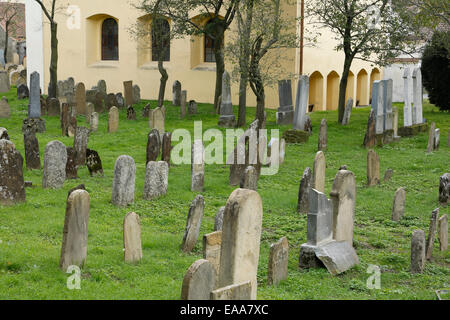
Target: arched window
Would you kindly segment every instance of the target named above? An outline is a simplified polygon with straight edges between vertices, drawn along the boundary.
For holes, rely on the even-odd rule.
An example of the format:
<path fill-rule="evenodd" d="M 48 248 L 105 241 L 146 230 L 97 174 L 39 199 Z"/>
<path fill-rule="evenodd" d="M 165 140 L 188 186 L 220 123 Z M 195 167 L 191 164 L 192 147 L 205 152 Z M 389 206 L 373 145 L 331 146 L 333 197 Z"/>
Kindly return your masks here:
<path fill-rule="evenodd" d="M 162 18 L 158 18 L 153 21 L 152 30 L 152 61 L 159 61 L 159 55 L 162 54 L 163 56 L 163 61 L 170 61 L 170 27 L 169 23 L 166 19 Z"/>
<path fill-rule="evenodd" d="M 204 39 L 204 62 L 216 62 L 214 51 L 214 39 L 205 34 Z M 206 24 L 210 24 L 211 23 L 211 19 L 210 21 Z"/>
<path fill-rule="evenodd" d="M 102 60 L 118 60 L 118 25 L 115 19 L 111 18 L 103 20 L 102 29 Z"/>

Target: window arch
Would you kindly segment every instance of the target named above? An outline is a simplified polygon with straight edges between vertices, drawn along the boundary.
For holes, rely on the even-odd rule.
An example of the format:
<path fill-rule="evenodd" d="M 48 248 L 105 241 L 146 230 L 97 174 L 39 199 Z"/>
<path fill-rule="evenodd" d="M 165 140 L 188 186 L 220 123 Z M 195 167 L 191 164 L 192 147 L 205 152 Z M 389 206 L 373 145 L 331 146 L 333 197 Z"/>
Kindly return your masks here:
<path fill-rule="evenodd" d="M 159 61 L 159 54 L 163 54 L 163 61 L 170 61 L 170 26 L 168 20 L 164 18 L 156 18 L 152 23 L 152 61 Z"/>
<path fill-rule="evenodd" d="M 102 53 L 102 60 L 119 60 L 118 47 L 118 25 L 116 20 L 112 18 L 108 18 L 103 21 L 102 26 L 101 44 L 102 50 L 101 55 Z"/>
<path fill-rule="evenodd" d="M 204 62 L 216 62 L 214 51 L 214 39 L 209 36 L 206 34 L 205 33 L 204 40 Z M 213 22 L 210 19 L 207 23 L 207 25 Z"/>

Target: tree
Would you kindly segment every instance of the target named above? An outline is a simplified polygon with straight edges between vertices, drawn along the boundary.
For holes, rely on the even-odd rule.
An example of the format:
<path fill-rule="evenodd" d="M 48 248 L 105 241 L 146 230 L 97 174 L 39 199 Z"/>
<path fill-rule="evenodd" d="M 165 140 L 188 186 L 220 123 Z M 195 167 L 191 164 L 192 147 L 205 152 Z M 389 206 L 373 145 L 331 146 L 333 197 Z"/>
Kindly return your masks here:
<path fill-rule="evenodd" d="M 343 70 L 339 90 L 338 122 L 342 123 L 346 103 L 345 98 L 349 73 L 354 59 L 359 59 L 375 63 L 382 66 L 387 64 L 394 58 L 403 53 L 410 54 L 414 53 L 414 47 L 410 46 L 412 39 L 412 29 L 411 25 L 402 20 L 397 6 L 390 6 L 391 0 L 307 0 L 306 7 L 306 12 L 311 20 L 311 27 L 329 29 L 334 33 L 337 43 L 335 50 L 344 52 L 345 56 Z"/>
<path fill-rule="evenodd" d="M 8 41 L 10 33 L 15 34 L 22 28 L 22 25 L 17 22 L 24 19 L 24 11 L 22 5 L 17 3 L 13 3 L 9 1 L 4 3 L 0 11 L 0 20 L 4 23 L 5 27 L 5 36 L 4 55 L 4 59 L 5 63 L 7 62 L 8 46 Z"/>
<path fill-rule="evenodd" d="M 256 117 L 260 127 L 264 127 L 265 91 L 265 87 L 275 84 L 279 78 L 280 74 L 287 74 L 280 63 L 286 59 L 284 49 L 294 48 L 298 46 L 298 41 L 295 30 L 296 19 L 289 19 L 284 13 L 281 7 L 281 0 L 243 0 L 236 15 L 238 23 L 237 32 L 228 46 L 227 53 L 231 60 L 236 62 L 233 74 L 233 78 L 239 78 L 240 85 L 239 100 L 239 115 L 238 126 L 245 126 L 246 88 L 248 83 L 256 97 L 257 103 Z"/>
<path fill-rule="evenodd" d="M 52 98 L 56 98 L 57 94 L 57 76 L 58 54 L 58 50 L 57 27 L 57 23 L 55 19 L 56 7 L 56 0 L 49 0 L 51 7 L 45 5 L 42 0 L 35 0 L 40 6 L 45 15 L 49 21 L 50 25 L 51 35 L 51 49 L 50 72 L 50 80 L 48 92 L 48 96 Z M 46 9 L 49 7 L 51 9 Z"/>
<path fill-rule="evenodd" d="M 171 31 L 175 37 L 181 37 L 195 35 L 204 35 L 210 37 L 214 42 L 214 52 L 216 67 L 216 81 L 214 103 L 215 110 L 218 111 L 218 102 L 222 89 L 222 76 L 225 70 L 224 56 L 223 52 L 225 31 L 227 30 L 234 19 L 239 0 L 186 0 L 182 1 L 178 0 L 139 0 L 135 7 L 150 14 L 154 12 L 156 5 L 160 15 L 169 18 L 173 23 L 173 27 Z M 202 21 L 209 21 L 205 24 L 193 20 L 191 15 L 194 12 L 198 13 L 198 17 L 202 18 Z"/>
<path fill-rule="evenodd" d="M 448 89 L 448 85 L 450 82 L 450 53 L 448 49 L 448 44 L 450 41 L 450 31 L 444 32 L 435 32 L 431 40 L 425 48 L 422 59 L 422 64 L 423 84 L 429 95 L 429 101 L 439 107 L 441 111 L 450 110 L 450 92 Z"/>

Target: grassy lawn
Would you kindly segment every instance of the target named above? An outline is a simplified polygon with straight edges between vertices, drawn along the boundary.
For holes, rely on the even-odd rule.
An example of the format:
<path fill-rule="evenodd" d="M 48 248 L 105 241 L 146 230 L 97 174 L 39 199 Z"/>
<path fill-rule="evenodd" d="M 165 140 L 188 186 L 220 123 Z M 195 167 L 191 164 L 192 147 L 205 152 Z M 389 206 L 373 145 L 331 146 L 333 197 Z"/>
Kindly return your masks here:
<path fill-rule="evenodd" d="M 390 181 L 373 188 L 366 188 L 366 163 L 367 151 L 362 145 L 367 123 L 369 108 L 353 110 L 350 126 L 344 127 L 336 124 L 337 112 L 318 112 L 311 115 L 315 132 L 306 145 L 287 145 L 285 162 L 276 176 L 262 176 L 258 185 L 264 208 L 262 240 L 258 274 L 258 299 L 435 299 L 435 290 L 450 287 L 450 253 L 439 251 L 438 239 L 435 243 L 433 259 L 428 263 L 424 274 L 414 275 L 409 274 L 411 233 L 416 229 L 424 229 L 427 235 L 432 210 L 438 207 L 439 176 L 450 171 L 450 149 L 447 145 L 447 135 L 450 125 L 450 113 L 440 113 L 434 106 L 425 103 L 424 116 L 429 122 L 434 121 L 441 130 L 441 149 L 431 154 L 426 153 L 428 134 L 426 133 L 375 149 L 380 156 L 381 178 L 389 167 L 395 171 Z M 202 236 L 213 231 L 214 218 L 218 208 L 224 205 L 234 188 L 228 185 L 229 168 L 225 165 L 207 165 L 205 176 L 205 212 L 196 248 L 192 254 L 184 254 L 180 250 L 189 207 L 196 194 L 190 191 L 191 165 L 170 166 L 168 196 L 152 201 L 143 201 L 147 134 L 149 130 L 147 119 L 142 119 L 142 110 L 146 102 L 142 101 L 136 108 L 138 121 L 126 121 L 126 110 L 120 110 L 119 131 L 113 134 L 107 134 L 107 113 L 101 115 L 98 131 L 90 135 L 89 148 L 98 151 L 103 163 L 104 177 L 91 178 L 86 167 L 79 168 L 79 180 L 67 180 L 63 188 L 56 190 L 42 190 L 42 171 L 24 171 L 25 179 L 33 182 L 34 188 L 27 189 L 27 202 L 11 207 L 0 207 L 0 299 L 179 299 L 184 275 L 189 266 L 196 260 L 202 258 Z M 356 174 L 357 194 L 354 245 L 362 264 L 342 275 L 333 278 L 325 269 L 301 271 L 297 268 L 300 245 L 306 241 L 306 215 L 297 215 L 296 210 L 299 182 L 306 166 L 312 167 L 317 147 L 319 125 L 322 118 L 327 118 L 329 133 L 326 178 L 326 194 L 330 192 L 333 180 L 340 166 L 345 165 Z M 67 194 L 68 190 L 81 183 L 85 184 L 91 198 L 87 261 L 83 271 L 81 290 L 68 290 L 66 284 L 68 275 L 58 269 Z M 117 208 L 110 204 L 115 159 L 124 154 L 132 156 L 137 164 L 135 203 L 127 208 Z M 141 216 L 143 255 L 143 261 L 135 266 L 123 262 L 123 218 L 131 210 Z M 267 265 L 270 244 L 287 235 L 290 245 L 289 272 L 288 279 L 276 287 L 267 286 Z M 166 131 L 184 127 L 193 133 L 193 121 L 203 120 L 203 131 L 217 126 L 217 118 L 209 104 L 199 104 L 199 114 L 179 120 L 179 109 L 167 102 Z M 10 102 L 12 114 L 10 119 L 0 119 L 0 127 L 5 127 L 20 153 L 24 156 L 24 146 L 21 128 L 22 121 L 27 115 L 27 100 L 17 100 L 15 87 L 6 96 Z M 62 137 L 58 117 L 45 117 L 47 132 L 38 135 L 42 163 L 46 144 L 53 140 L 59 140 L 68 146 L 73 144 L 73 138 Z M 398 187 L 406 187 L 405 217 L 398 223 L 391 221 L 393 198 Z M 366 288 L 367 269 L 370 264 L 378 265 L 382 270 L 380 290 L 370 290 Z M 267 129 L 276 128 L 274 110 L 267 110 Z M 248 108 L 248 124 L 254 118 L 255 108 Z M 402 106 L 398 105 L 400 115 L 399 124 L 403 123 Z M 86 125 L 84 117 L 78 117 L 78 125 Z M 450 213 L 450 208 L 441 208 L 441 215 Z"/>

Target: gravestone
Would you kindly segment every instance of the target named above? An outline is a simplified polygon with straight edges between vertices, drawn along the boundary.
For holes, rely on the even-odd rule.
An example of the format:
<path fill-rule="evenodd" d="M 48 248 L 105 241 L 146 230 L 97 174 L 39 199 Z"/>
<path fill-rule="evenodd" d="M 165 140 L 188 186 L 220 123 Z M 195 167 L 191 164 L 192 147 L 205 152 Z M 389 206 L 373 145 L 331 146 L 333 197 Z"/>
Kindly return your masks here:
<path fill-rule="evenodd" d="M 228 199 L 224 215 L 220 264 L 219 287 L 223 287 L 243 282 L 250 281 L 251 285 L 251 294 L 249 298 L 256 299 L 257 287 L 257 274 L 259 257 L 263 210 L 261 197 L 256 191 L 245 189 L 235 189 Z"/>
<path fill-rule="evenodd" d="M 102 93 L 104 95 L 108 94 L 107 93 L 107 88 L 106 81 L 104 80 L 99 80 L 97 84 L 96 89 Z"/>
<path fill-rule="evenodd" d="M 399 112 L 397 107 L 393 107 L 393 124 L 394 138 L 397 139 L 399 138 L 398 133 L 398 126 L 399 116 Z"/>
<path fill-rule="evenodd" d="M 40 118 L 41 114 L 40 95 L 40 77 L 39 73 L 35 71 L 31 74 L 30 79 L 30 93 L 28 109 L 28 118 Z"/>
<path fill-rule="evenodd" d="M 185 118 L 186 114 L 187 95 L 187 91 L 185 90 L 184 89 L 181 93 L 180 111 L 180 118 L 183 119 Z"/>
<path fill-rule="evenodd" d="M 204 210 L 204 199 L 202 195 L 197 195 L 193 201 L 190 207 L 187 219 L 187 223 L 186 225 L 185 232 L 183 240 L 181 247 L 182 251 L 187 253 L 191 252 L 194 248 L 197 240 L 203 216 Z"/>
<path fill-rule="evenodd" d="M 211 292 L 211 300 L 254 300 L 253 285 L 251 281 L 247 281 L 245 282 L 239 283 L 226 286 L 218 289 Z"/>
<path fill-rule="evenodd" d="M 376 134 L 381 134 L 385 131 L 384 124 L 385 119 L 384 110 L 384 103 L 385 105 L 384 96 L 385 87 L 386 83 L 382 80 L 374 81 L 372 91 L 372 103 L 371 107 L 375 114 L 375 130 Z"/>
<path fill-rule="evenodd" d="M 411 72 L 409 67 L 405 67 L 404 74 L 403 73 L 404 85 L 404 127 L 408 127 L 412 126 L 413 122 L 412 116 L 411 97 L 410 90 L 411 84 L 410 82 Z"/>
<path fill-rule="evenodd" d="M 69 105 L 67 103 L 63 103 L 61 110 L 60 117 L 60 124 L 61 128 L 62 136 L 68 136 L 68 129 L 70 125 L 70 122 L 71 118 Z"/>
<path fill-rule="evenodd" d="M 27 85 L 25 84 L 21 84 L 17 86 L 17 98 L 20 100 L 24 99 L 29 98 L 29 90 Z"/>
<path fill-rule="evenodd" d="M 158 198 L 162 196 L 166 195 L 168 188 L 168 180 L 169 168 L 166 162 L 162 161 L 149 161 L 146 166 L 145 184 L 143 196 L 145 200 L 150 200 Z"/>
<path fill-rule="evenodd" d="M 188 269 L 183 281 L 182 288 L 181 296 L 181 300 L 209 300 L 211 292 L 216 288 L 216 272 L 209 260 L 201 259 L 194 262 Z"/>
<path fill-rule="evenodd" d="M 172 104 L 175 106 L 180 106 L 181 102 L 181 84 L 178 80 L 173 83 L 173 95 Z"/>
<path fill-rule="evenodd" d="M 191 115 L 197 114 L 197 104 L 195 100 L 190 100 L 188 106 L 188 113 Z"/>
<path fill-rule="evenodd" d="M 445 252 L 448 248 L 448 215 L 446 214 L 439 218 L 438 229 L 438 237 L 440 245 L 440 250 Z"/>
<path fill-rule="evenodd" d="M 283 164 L 285 159 L 286 140 L 285 139 L 281 139 L 280 143 L 279 160 L 279 165 Z"/>
<path fill-rule="evenodd" d="M 81 166 L 85 165 L 86 159 L 86 150 L 88 145 L 89 137 L 89 129 L 85 127 L 77 127 L 76 130 L 74 138 L 74 142 L 73 146 L 76 151 L 76 159 L 75 163 L 77 166 Z"/>
<path fill-rule="evenodd" d="M 434 150 L 439 150 L 440 144 L 440 129 L 435 129 L 434 140 Z"/>
<path fill-rule="evenodd" d="M 207 260 L 211 263 L 214 268 L 216 272 L 216 283 L 218 279 L 220 264 L 220 252 L 222 241 L 222 231 L 215 231 L 215 232 L 207 234 L 203 236 L 203 258 Z"/>
<path fill-rule="evenodd" d="M 318 247 L 316 251 L 316 256 L 325 266 L 332 275 L 337 275 L 344 272 L 348 270 L 359 263 L 358 257 L 353 247 L 344 241 L 340 242 L 336 241 L 332 241 Z"/>
<path fill-rule="evenodd" d="M 384 131 L 393 130 L 393 80 L 391 79 L 386 79 L 388 80 L 383 80 L 384 82 L 383 103 L 384 101 Z"/>
<path fill-rule="evenodd" d="M 124 108 L 125 108 L 125 100 L 122 94 L 123 93 L 118 93 L 115 95 L 116 103 L 117 101 L 117 106 L 119 109 Z"/>
<path fill-rule="evenodd" d="M 143 109 L 142 113 L 142 117 L 145 118 L 149 118 L 150 112 L 151 112 L 151 108 L 150 104 L 147 104 Z"/>
<path fill-rule="evenodd" d="M 375 147 L 377 142 L 376 137 L 375 122 L 376 124 L 376 116 L 375 112 L 372 108 L 369 116 L 368 123 L 366 133 L 364 139 L 363 146 L 366 148 L 370 148 Z"/>
<path fill-rule="evenodd" d="M 86 105 L 86 121 L 89 125 L 90 123 L 92 113 L 96 112 L 95 111 L 95 108 L 93 103 L 89 102 Z"/>
<path fill-rule="evenodd" d="M 6 128 L 0 127 L 0 139 L 10 140 L 8 133 Z"/>
<path fill-rule="evenodd" d="M 439 202 L 441 206 L 447 206 L 448 203 L 450 203 L 450 173 L 446 173 L 440 177 L 439 194 Z"/>
<path fill-rule="evenodd" d="M 0 144 L 0 205 L 6 206 L 21 202 L 25 202 L 26 198 L 26 194 L 24 185 L 23 166 L 23 159 L 19 152 L 16 149 L 14 144 L 10 141 L 5 139 L 1 139 Z"/>
<path fill-rule="evenodd" d="M 106 110 L 110 111 L 109 110 L 112 106 L 116 106 L 117 107 L 118 102 L 117 104 L 116 95 L 114 93 L 110 93 L 105 96 L 104 102 Z"/>
<path fill-rule="evenodd" d="M 103 113 L 105 110 L 103 103 L 104 98 L 103 97 L 103 93 L 99 91 L 96 91 L 94 96 L 94 100 L 93 102 L 94 106 L 94 110 L 99 113 Z"/>
<path fill-rule="evenodd" d="M 304 75 L 299 77 L 298 83 L 295 106 L 295 110 L 293 122 L 293 129 L 295 130 L 306 131 L 306 115 L 308 103 L 309 95 L 309 77 Z"/>
<path fill-rule="evenodd" d="M 319 135 L 318 144 L 318 151 L 325 151 L 327 150 L 328 138 L 328 134 L 327 123 L 326 119 L 322 119 L 321 122 Z"/>
<path fill-rule="evenodd" d="M 298 213 L 302 213 L 307 214 L 309 211 L 309 196 L 310 190 L 312 187 L 312 172 L 311 170 L 308 166 L 303 173 L 302 178 L 300 184 L 298 196 L 297 211 Z"/>
<path fill-rule="evenodd" d="M 22 129 L 22 131 L 23 133 L 27 131 L 28 130 L 33 130 L 38 133 L 42 133 L 46 131 L 45 125 L 45 121 L 43 119 L 37 118 L 27 118 L 23 120 Z"/>
<path fill-rule="evenodd" d="M 116 160 L 114 168 L 114 177 L 112 189 L 112 204 L 123 207 L 133 203 L 134 201 L 135 182 L 136 174 L 136 166 L 134 161 L 132 157 L 126 155 L 122 155 Z"/>
<path fill-rule="evenodd" d="M 48 112 L 47 111 L 47 107 L 46 98 L 45 100 L 41 94 L 40 102 L 41 104 L 41 116 L 47 116 Z"/>
<path fill-rule="evenodd" d="M 7 98 L 3 96 L 1 100 L 0 101 L 0 118 L 9 118 L 10 116 L 10 107 Z"/>
<path fill-rule="evenodd" d="M 278 242 L 271 245 L 270 248 L 268 267 L 268 279 L 267 284 L 276 286 L 283 280 L 287 279 L 288 271 L 289 249 L 289 244 L 287 238 L 283 236 Z"/>
<path fill-rule="evenodd" d="M 67 152 L 66 147 L 62 142 L 58 141 L 50 141 L 46 146 L 44 154 L 43 176 L 43 180 L 42 184 L 43 188 L 52 188 L 54 189 L 63 187 L 66 177 Z"/>
<path fill-rule="evenodd" d="M 69 118 L 69 125 L 67 130 L 69 138 L 70 137 L 75 137 L 76 131 L 78 126 L 77 125 L 77 118 L 72 113 Z"/>
<path fill-rule="evenodd" d="M 294 113 L 293 106 L 292 91 L 291 80 L 282 80 L 278 82 L 278 88 L 279 102 L 280 106 L 276 115 L 277 123 L 279 125 L 291 125 L 293 122 Z"/>
<path fill-rule="evenodd" d="M 248 166 L 245 170 L 243 175 L 241 179 L 240 188 L 253 190 L 257 192 L 258 174 L 256 170 L 253 166 Z"/>
<path fill-rule="evenodd" d="M 98 129 L 99 120 L 99 116 L 97 112 L 93 112 L 90 116 L 90 131 L 92 132 L 96 132 Z"/>
<path fill-rule="evenodd" d="M 223 223 L 223 218 L 225 210 L 225 206 L 221 207 L 220 207 L 216 214 L 215 218 L 214 231 L 222 231 Z"/>
<path fill-rule="evenodd" d="M 148 136 L 146 154 L 146 163 L 150 162 L 151 161 L 156 161 L 159 155 L 161 147 L 160 135 L 157 129 L 152 129 Z"/>
<path fill-rule="evenodd" d="M 6 93 L 10 91 L 10 86 L 8 74 L 6 71 L 0 71 L 0 93 Z"/>
<path fill-rule="evenodd" d="M 312 188 L 313 188 L 320 192 L 325 192 L 325 182 L 326 178 L 325 174 L 326 168 L 326 162 L 324 153 L 321 151 L 317 152 L 317 153 L 315 157 L 313 171 Z"/>
<path fill-rule="evenodd" d="M 162 152 L 161 160 L 167 162 L 167 163 L 170 167 L 170 160 L 172 147 L 171 144 L 171 140 L 172 134 L 173 133 L 167 132 L 163 134 L 162 145 Z"/>
<path fill-rule="evenodd" d="M 141 91 L 139 86 L 137 85 L 133 85 L 133 104 L 137 104 L 140 103 L 141 99 Z"/>
<path fill-rule="evenodd" d="M 387 169 L 385 173 L 383 181 L 386 182 L 392 179 L 394 172 L 392 169 Z"/>
<path fill-rule="evenodd" d="M 10 78 L 10 85 L 16 85 L 17 83 L 18 78 L 19 80 L 20 74 L 20 73 L 16 71 L 12 71 L 14 72 L 11 72 L 9 76 Z"/>
<path fill-rule="evenodd" d="M 392 216 L 392 220 L 395 221 L 400 221 L 404 214 L 406 193 L 404 189 L 405 188 L 399 188 L 395 193 L 393 205 Z"/>
<path fill-rule="evenodd" d="M 413 69 L 412 80 L 413 78 L 413 105 L 412 116 L 413 124 L 423 124 L 423 94 L 422 75 L 420 67 Z"/>
<path fill-rule="evenodd" d="M 108 119 L 108 131 L 109 133 L 113 133 L 117 131 L 118 130 L 119 120 L 119 112 L 117 108 L 118 107 L 113 107 L 109 110 Z"/>
<path fill-rule="evenodd" d="M 430 153 L 434 151 L 434 142 L 436 126 L 434 122 L 432 122 L 430 127 L 428 141 L 427 149 L 427 153 Z"/>
<path fill-rule="evenodd" d="M 67 200 L 65 220 L 64 223 L 63 236 L 60 261 L 59 266 L 65 272 L 69 266 L 75 265 L 81 268 L 85 263 L 87 255 L 88 233 L 88 225 L 90 206 L 90 197 L 88 192 L 84 190 L 74 190 L 69 196 Z"/>
<path fill-rule="evenodd" d="M 136 112 L 132 106 L 128 106 L 127 111 L 127 120 L 136 120 Z"/>
<path fill-rule="evenodd" d="M 431 260 L 432 256 L 435 238 L 435 237 L 437 230 L 439 215 L 440 209 L 438 208 L 432 212 L 432 216 L 430 220 L 429 232 L 428 235 L 426 243 L 426 258 L 427 260 Z"/>
<path fill-rule="evenodd" d="M 139 216 L 135 212 L 130 212 L 125 216 L 123 224 L 123 231 L 124 253 L 124 261 L 128 263 L 134 263 L 138 262 L 142 259 L 143 253 L 142 255 L 141 232 L 141 225 Z"/>
<path fill-rule="evenodd" d="M 350 123 L 351 113 L 352 113 L 354 101 L 353 98 L 349 98 L 347 101 L 346 105 L 342 122 L 342 125 L 346 126 L 347 125 Z"/>
<path fill-rule="evenodd" d="M 24 136 L 25 158 L 26 162 L 26 166 L 28 170 L 40 170 L 41 166 L 38 140 L 34 131 L 30 129 L 30 131 L 25 132 Z"/>
<path fill-rule="evenodd" d="M 153 129 L 157 129 L 160 135 L 163 135 L 165 132 L 165 115 L 164 111 L 160 108 L 155 108 L 151 114 L 151 120 L 152 118 L 151 124 L 151 128 Z"/>
<path fill-rule="evenodd" d="M 103 176 L 103 171 L 102 164 L 101 160 L 97 151 L 89 149 L 87 149 L 86 152 L 86 164 L 88 168 L 91 177 L 96 175 Z"/>
<path fill-rule="evenodd" d="M 423 273 L 425 267 L 425 263 L 426 259 L 425 254 L 426 247 L 425 242 L 425 234 L 423 230 L 415 230 L 412 235 L 411 244 L 411 258 L 410 269 L 411 273 Z"/>
<path fill-rule="evenodd" d="M 59 99 L 55 98 L 50 98 L 47 103 L 47 108 L 48 116 L 50 117 L 54 116 L 58 116 L 58 118 L 61 114 L 61 110 L 60 103 Z"/>
<path fill-rule="evenodd" d="M 125 106 L 129 107 L 127 106 L 133 105 L 133 85 L 132 81 L 124 81 L 123 84 L 124 86 Z"/>
<path fill-rule="evenodd" d="M 218 124 L 219 126 L 224 127 L 232 128 L 235 124 L 235 117 L 233 113 L 233 109 L 231 91 L 231 82 L 229 73 L 225 70 L 222 76 L 222 96 L 220 107 L 220 116 Z"/>
<path fill-rule="evenodd" d="M 337 241 L 346 241 L 350 246 L 353 246 L 353 235 L 356 198 L 356 184 L 354 172 L 344 170 L 340 170 L 335 177 L 330 195 L 333 205 L 333 239 Z"/>
<path fill-rule="evenodd" d="M 67 154 L 66 173 L 66 179 L 78 179 L 78 166 L 76 163 L 77 151 L 72 147 L 67 147 Z"/>
<path fill-rule="evenodd" d="M 202 140 L 195 140 L 192 146 L 191 173 L 191 192 L 204 192 L 204 180 L 205 162 L 204 164 L 205 158 L 205 151 Z"/>
<path fill-rule="evenodd" d="M 380 162 L 378 154 L 373 150 L 372 149 L 368 151 L 367 162 L 367 176 L 368 186 L 375 186 L 379 184 L 380 184 Z"/>

